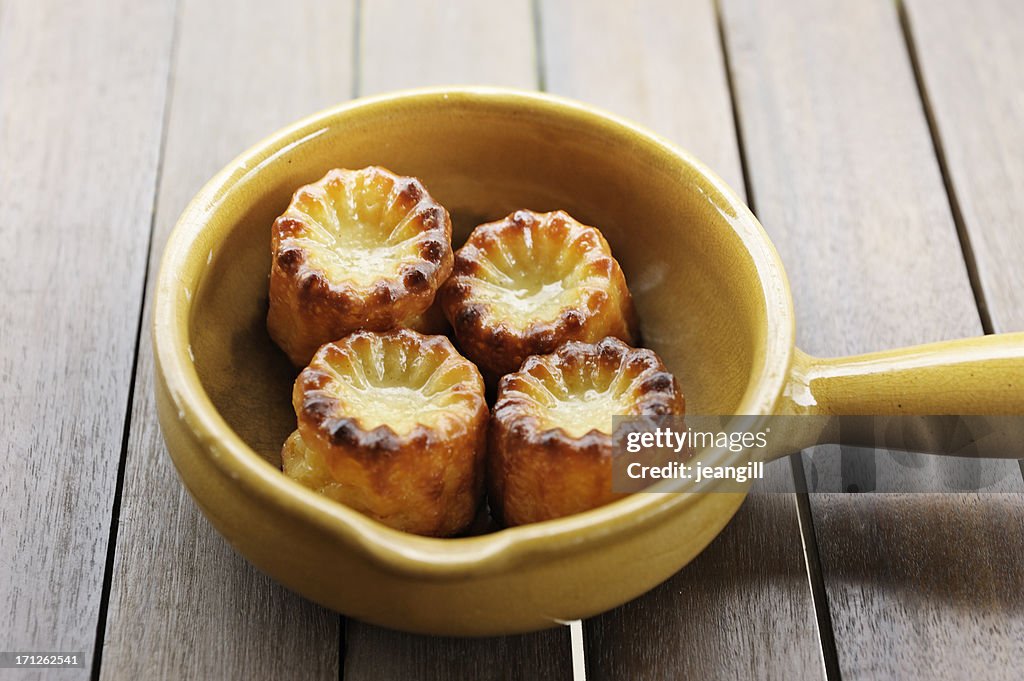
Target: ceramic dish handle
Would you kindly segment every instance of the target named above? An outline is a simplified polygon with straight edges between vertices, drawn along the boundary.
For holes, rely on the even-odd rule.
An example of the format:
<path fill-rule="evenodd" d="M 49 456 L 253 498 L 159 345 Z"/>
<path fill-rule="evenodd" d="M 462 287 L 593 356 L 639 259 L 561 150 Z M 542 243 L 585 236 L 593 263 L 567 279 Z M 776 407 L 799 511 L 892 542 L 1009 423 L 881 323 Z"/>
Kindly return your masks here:
<path fill-rule="evenodd" d="M 794 413 L 853 415 L 944 414 L 1024 414 L 1024 333 L 1013 333 L 942 342 L 883 352 L 833 359 L 817 358 L 796 350 L 788 393 Z"/>
<path fill-rule="evenodd" d="M 931 415 L 970 416 L 1024 415 L 1024 333 L 1012 333 L 943 342 L 895 350 L 833 359 L 816 358 L 797 349 L 781 413 L 814 416 L 892 416 Z M 801 449 L 811 444 L 829 442 L 863 445 L 879 444 L 870 433 L 882 432 L 877 423 L 870 425 L 865 421 L 865 428 L 846 428 L 838 438 L 813 427 L 798 428 L 789 444 Z M 951 453 L 934 435 L 934 429 L 925 424 L 919 428 L 904 428 L 900 442 L 884 442 L 887 447 L 925 452 Z M 1003 455 L 1012 458 L 1019 446 L 1009 447 Z M 823 424 L 825 420 L 807 419 L 808 423 Z"/>

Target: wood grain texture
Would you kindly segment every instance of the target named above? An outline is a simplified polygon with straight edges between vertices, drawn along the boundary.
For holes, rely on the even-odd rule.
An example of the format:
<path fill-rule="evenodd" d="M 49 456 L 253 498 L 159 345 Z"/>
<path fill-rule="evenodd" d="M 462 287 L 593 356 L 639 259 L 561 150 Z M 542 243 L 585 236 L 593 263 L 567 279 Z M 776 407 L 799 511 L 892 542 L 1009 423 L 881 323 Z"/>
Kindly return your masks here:
<path fill-rule="evenodd" d="M 907 0 L 904 4 L 922 78 L 963 228 L 968 236 L 993 332 L 1024 330 L 1024 202 L 1024 126 L 1024 71 L 1021 67 L 1020 49 L 1024 41 L 1024 5 L 1016 0 L 952 1 L 938 3 Z"/>
<path fill-rule="evenodd" d="M 374 0 L 362 3 L 359 63 L 360 95 L 407 87 L 452 84 L 482 84 L 533 88 L 537 87 L 533 19 L 530 1 L 490 2 L 464 0 L 442 3 L 410 3 L 399 0 Z M 568 627 L 522 636 L 482 639 L 439 638 L 410 635 L 351 620 L 346 622 L 346 649 L 344 677 L 347 681 L 390 679 L 414 679 L 428 681 L 447 679 L 517 679 L 521 680 L 572 679 L 571 645 Z"/>
<path fill-rule="evenodd" d="M 85 668 L 60 672 L 67 679 L 88 678 L 100 609 L 109 530 L 135 346 L 170 54 L 173 11 L 172 2 L 129 2 L 85 3 L 58 9 L 39 3 L 5 0 L 0 6 L 0 267 L 0 451 L 0 609 L 0 645 L 4 650 L 73 651 L 85 657 Z M 0 678 L 45 678 L 48 672 L 2 669 Z"/>
<path fill-rule="evenodd" d="M 403 0 L 366 0 L 361 7 L 361 29 L 359 47 L 360 93 L 365 95 L 392 90 L 433 85 L 469 84 L 535 88 L 537 68 L 531 0 L 448 0 L 442 3 L 410 2 Z"/>
<path fill-rule="evenodd" d="M 773 493 L 752 495 L 721 534 L 693 562 L 655 590 L 611 612 L 587 621 L 588 679 L 663 679 L 686 678 L 742 679 L 825 679 L 815 615 L 804 562 L 794 495 Z M 788 459 L 777 466 L 772 476 L 791 475 Z"/>
<path fill-rule="evenodd" d="M 711 167 L 742 196 L 744 187 L 726 74 L 713 0 L 629 0 L 618 2 L 595 3 L 584 0 L 540 0 L 540 23 L 542 34 L 543 72 L 547 91 L 581 100 L 634 120 L 688 150 Z"/>
<path fill-rule="evenodd" d="M 339 664 L 339 617 L 285 590 L 240 558 L 202 516 L 178 479 L 160 437 L 153 397 L 153 364 L 147 304 L 129 436 L 118 537 L 101 674 L 102 679 L 337 679 Z M 324 3 L 287 0 L 254 4 L 233 0 L 182 0 L 164 163 L 160 182 L 152 252 L 150 286 L 154 281 L 158 260 L 171 227 L 191 196 L 222 166 L 261 137 L 298 118 L 349 97 L 352 86 L 351 44 L 355 12 L 351 2 Z"/>
<path fill-rule="evenodd" d="M 397 632 L 347 620 L 345 669 L 343 677 L 346 681 L 367 679 L 403 681 L 410 678 L 419 681 L 445 680 L 502 681 L 523 680 L 572 679 L 572 661 L 568 627 L 538 633 L 497 638 L 473 639 L 419 636 Z"/>
<path fill-rule="evenodd" d="M 795 497 L 787 494 L 757 494 L 748 499 L 731 524 L 699 557 L 658 589 L 614 611 L 586 622 L 589 679 L 732 678 L 824 678 L 820 645 L 802 547 Z M 743 182 L 729 92 L 713 0 L 606 3 L 598 7 L 584 0 L 541 2 L 545 76 L 549 91 L 599 105 L 642 124 L 689 149 L 742 193 Z M 765 489 L 792 489 L 792 474 L 787 460 L 769 466 Z"/>
<path fill-rule="evenodd" d="M 894 4 L 885 0 L 857 2 L 726 0 L 721 4 L 756 210 L 786 261 L 796 301 L 799 340 L 807 350 L 827 356 L 977 334 L 982 330 Z M 843 678 L 1017 678 L 1022 650 L 1021 530 L 1024 520 L 1019 495 L 811 495 L 811 508 Z M 926 491 L 958 471 L 956 461 L 922 460 L 915 487 Z M 1022 484 L 1014 462 L 1000 462 L 1003 485 L 1019 493 Z"/>

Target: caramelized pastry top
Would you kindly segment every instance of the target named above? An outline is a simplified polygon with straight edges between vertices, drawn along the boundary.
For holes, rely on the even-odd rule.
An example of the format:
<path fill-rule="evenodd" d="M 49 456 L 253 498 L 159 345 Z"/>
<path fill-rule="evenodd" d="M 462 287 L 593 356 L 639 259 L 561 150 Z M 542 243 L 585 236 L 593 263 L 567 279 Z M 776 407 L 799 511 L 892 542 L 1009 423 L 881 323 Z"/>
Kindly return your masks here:
<path fill-rule="evenodd" d="M 445 336 L 425 336 L 405 329 L 381 333 L 362 331 L 323 346 L 296 381 L 292 400 L 298 419 L 298 428 L 281 449 L 284 474 L 312 489 L 398 530 L 433 536 L 451 536 L 470 526 L 482 501 L 488 415 L 482 379 L 476 367 L 458 354 Z"/>
<path fill-rule="evenodd" d="M 503 220 L 478 226 L 456 255 L 453 275 L 442 287 L 440 295 L 446 313 L 462 346 L 470 357 L 489 370 L 499 374 L 516 370 L 527 355 L 550 352 L 569 339 L 593 342 L 610 335 L 632 342 L 636 332 L 635 311 L 621 270 L 606 241 L 597 229 L 581 224 L 563 211 L 540 214 L 521 209 Z"/>
<path fill-rule="evenodd" d="M 606 338 L 596 344 L 568 342 L 551 355 L 529 357 L 518 372 L 505 376 L 501 381 L 498 400 L 494 409 L 495 418 L 507 422 L 517 421 L 529 423 L 528 430 L 538 433 L 553 431 L 576 440 L 592 433 L 608 436 L 612 434 L 612 415 L 656 415 L 683 414 L 685 402 L 676 382 L 653 350 L 632 348 L 614 338 Z"/>
<path fill-rule="evenodd" d="M 317 347 L 357 329 L 388 330 L 428 310 L 442 281 L 449 275 L 453 261 L 450 218 L 444 208 L 434 201 L 416 178 L 398 176 L 378 166 L 356 170 L 332 169 L 319 181 L 299 188 L 285 212 L 275 220 L 272 231 L 272 263 L 268 325 L 272 336 L 298 365 L 305 364 Z"/>
<path fill-rule="evenodd" d="M 307 271 L 321 273 L 334 289 L 356 292 L 400 286 L 415 291 L 444 269 L 443 264 L 446 243 L 450 243 L 450 221 L 443 208 L 434 202 L 417 179 L 397 176 L 384 168 L 370 167 L 357 171 L 332 169 L 319 181 L 298 189 L 285 213 L 276 220 L 274 232 L 278 261 L 301 260 Z"/>
<path fill-rule="evenodd" d="M 550 355 L 529 357 L 519 371 L 502 378 L 489 432 L 488 483 L 492 513 L 503 523 L 512 526 L 567 516 L 604 505 L 623 495 L 613 490 L 613 415 L 682 415 L 686 404 L 675 380 L 652 350 L 631 348 L 615 338 L 606 338 L 595 344 L 569 342 Z"/>
<path fill-rule="evenodd" d="M 461 435 L 476 415 L 485 409 L 482 380 L 476 367 L 458 354 L 448 339 L 442 336 L 425 336 L 401 328 L 387 333 L 359 332 L 322 347 L 295 382 L 293 401 L 302 434 L 310 442 L 320 441 L 326 446 L 364 446 L 371 450 L 390 449 L 414 440 L 436 441 Z"/>

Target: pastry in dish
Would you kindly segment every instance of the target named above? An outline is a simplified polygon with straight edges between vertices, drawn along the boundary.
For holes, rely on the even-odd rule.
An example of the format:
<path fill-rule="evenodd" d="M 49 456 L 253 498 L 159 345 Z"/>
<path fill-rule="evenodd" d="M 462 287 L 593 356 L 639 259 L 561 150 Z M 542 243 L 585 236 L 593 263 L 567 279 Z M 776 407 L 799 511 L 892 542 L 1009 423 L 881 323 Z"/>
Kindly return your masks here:
<path fill-rule="evenodd" d="M 418 179 L 398 176 L 380 167 L 369 167 L 355 171 L 334 168 L 319 181 L 296 190 L 288 209 L 273 223 L 268 323 L 269 334 L 298 367 L 306 364 L 319 346 L 359 329 L 382 331 L 397 327 L 429 310 L 440 284 L 449 276 L 452 267 L 451 224 L 447 211 L 431 198 Z"/>
<path fill-rule="evenodd" d="M 471 524 L 482 497 L 488 415 L 480 373 L 473 364 L 461 356 L 444 336 L 425 336 L 404 328 L 383 333 L 361 331 L 322 346 L 294 383 L 293 405 L 298 418 L 298 429 L 287 441 L 282 452 L 284 472 L 304 485 L 395 528 L 423 535 L 450 536 Z"/>
<path fill-rule="evenodd" d="M 597 229 L 579 223 L 563 211 L 539 214 L 521 209 L 502 220 L 477 226 L 464 246 L 456 253 L 453 275 L 441 288 L 440 300 L 460 345 L 470 359 L 497 376 L 517 370 L 528 355 L 549 353 L 568 340 L 594 342 L 611 335 L 630 343 L 636 342 L 636 314 L 621 268 L 612 255 L 608 244 Z"/>
<path fill-rule="evenodd" d="M 550 355 L 528 357 L 520 371 L 505 376 L 500 382 L 497 401 L 492 413 L 488 459 L 488 486 L 492 511 L 505 525 L 517 525 L 560 517 L 598 507 L 621 496 L 612 491 L 613 415 L 653 416 L 683 414 L 685 403 L 676 381 L 653 350 L 631 348 L 615 338 L 606 338 L 595 344 L 569 342 Z"/>

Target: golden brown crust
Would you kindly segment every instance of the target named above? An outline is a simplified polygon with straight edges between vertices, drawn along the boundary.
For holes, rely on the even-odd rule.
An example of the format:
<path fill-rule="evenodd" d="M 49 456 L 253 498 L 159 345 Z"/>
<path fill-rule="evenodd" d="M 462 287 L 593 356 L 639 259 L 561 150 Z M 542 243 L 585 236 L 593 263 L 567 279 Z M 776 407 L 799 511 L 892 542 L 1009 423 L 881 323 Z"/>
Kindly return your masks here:
<path fill-rule="evenodd" d="M 595 344 L 568 342 L 552 355 L 528 357 L 520 371 L 503 377 L 491 419 L 488 460 L 488 485 L 491 507 L 498 519 L 508 526 L 557 518 L 601 506 L 621 496 L 612 491 L 612 416 L 617 415 L 650 416 L 684 414 L 686 404 L 676 381 L 653 351 L 632 348 L 614 338 L 607 338 Z"/>
<path fill-rule="evenodd" d="M 282 453 L 285 473 L 332 498 L 399 530 L 434 536 L 450 536 L 470 525 L 481 500 L 488 415 L 480 373 L 472 363 L 460 356 L 447 338 L 400 329 L 382 333 L 361 331 L 322 347 L 294 383 L 293 403 L 298 419 L 298 431 L 286 444 Z"/>
<path fill-rule="evenodd" d="M 297 366 L 305 365 L 319 346 L 358 329 L 385 331 L 426 312 L 434 300 L 438 287 L 450 274 L 453 261 L 450 218 L 446 210 L 432 199 L 418 179 L 398 176 L 385 169 L 373 166 L 355 171 L 334 168 L 319 181 L 297 189 L 287 210 L 273 223 L 271 244 L 270 305 L 267 324 L 271 336 Z"/>
<path fill-rule="evenodd" d="M 632 344 L 638 336 L 635 309 L 621 269 L 599 230 L 579 223 L 563 211 L 544 213 L 520 210 L 500 221 L 479 225 L 456 255 L 453 274 L 442 286 L 438 296 L 463 351 L 484 370 L 499 375 L 515 371 L 528 355 L 550 353 L 568 340 L 594 342 L 611 335 Z"/>

